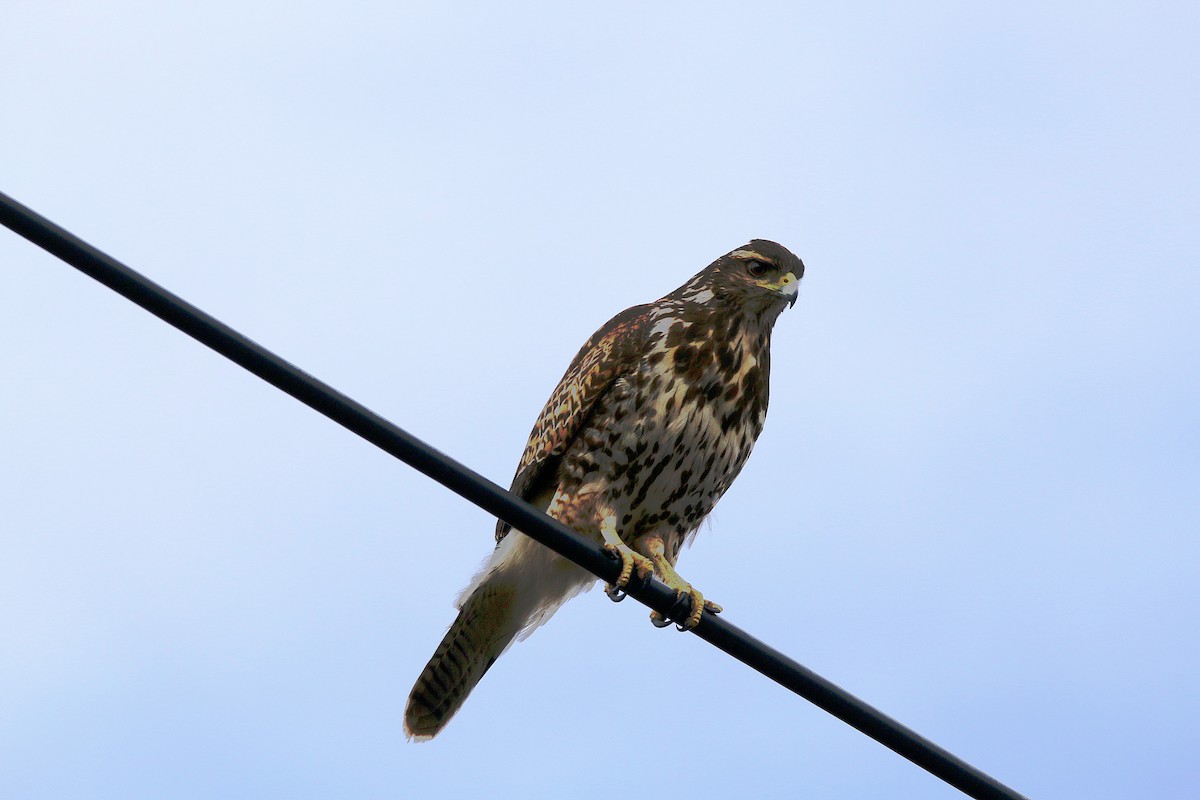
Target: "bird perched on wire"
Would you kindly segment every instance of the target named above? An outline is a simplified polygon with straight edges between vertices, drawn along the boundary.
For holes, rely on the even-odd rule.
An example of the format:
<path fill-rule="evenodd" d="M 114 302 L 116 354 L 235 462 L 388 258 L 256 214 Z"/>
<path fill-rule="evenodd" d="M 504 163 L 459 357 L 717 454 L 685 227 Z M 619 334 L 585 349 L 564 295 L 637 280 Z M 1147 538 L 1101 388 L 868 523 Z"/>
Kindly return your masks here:
<path fill-rule="evenodd" d="M 698 624 L 704 611 L 721 611 L 673 569 L 680 551 L 740 471 L 762 429 L 767 409 L 771 331 L 783 308 L 794 304 L 805 265 L 785 247 L 770 241 L 754 240 L 714 261 L 679 288 L 655 302 L 626 309 L 598 330 L 580 349 L 536 421 L 511 486 L 511 491 L 575 530 L 594 538 L 622 560 L 621 576 L 608 592 L 617 600 L 635 573 L 642 579 L 654 574 L 687 601 L 690 611 L 680 623 L 685 630 Z M 495 551 L 458 599 L 459 614 L 414 685 L 405 711 L 405 729 L 410 738 L 426 741 L 439 733 L 492 664 L 516 638 L 527 636 L 564 602 L 594 584 L 595 576 L 500 521 Z M 668 625 L 656 612 L 651 621 Z"/>

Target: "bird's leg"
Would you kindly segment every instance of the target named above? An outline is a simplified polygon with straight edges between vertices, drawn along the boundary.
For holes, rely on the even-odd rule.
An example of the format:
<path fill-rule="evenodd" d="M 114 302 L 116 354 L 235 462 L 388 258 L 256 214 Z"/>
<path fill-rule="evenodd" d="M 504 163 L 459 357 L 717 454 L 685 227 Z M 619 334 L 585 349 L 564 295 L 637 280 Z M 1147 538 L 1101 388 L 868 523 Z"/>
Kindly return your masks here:
<path fill-rule="evenodd" d="M 606 585 L 605 591 L 614 602 L 624 599 L 623 589 L 628 585 L 635 569 L 640 580 L 650 577 L 656 571 L 652 560 L 636 552 L 622 541 L 616 529 L 616 518 L 614 514 L 608 514 L 603 517 L 599 526 L 605 549 L 622 560 L 622 570 L 615 583 Z"/>
<path fill-rule="evenodd" d="M 723 610 L 720 605 L 704 599 L 703 595 L 677 573 L 666 553 L 666 547 L 663 538 L 657 535 L 649 535 L 639 538 L 635 543 L 636 548 L 648 557 L 653 565 L 655 573 L 667 586 L 675 591 L 681 601 L 685 595 L 689 598 L 691 610 L 687 619 L 680 623 L 681 630 L 689 630 L 697 625 L 705 609 L 715 614 Z M 652 611 L 650 620 L 658 627 L 664 627 L 670 623 L 658 611 Z"/>

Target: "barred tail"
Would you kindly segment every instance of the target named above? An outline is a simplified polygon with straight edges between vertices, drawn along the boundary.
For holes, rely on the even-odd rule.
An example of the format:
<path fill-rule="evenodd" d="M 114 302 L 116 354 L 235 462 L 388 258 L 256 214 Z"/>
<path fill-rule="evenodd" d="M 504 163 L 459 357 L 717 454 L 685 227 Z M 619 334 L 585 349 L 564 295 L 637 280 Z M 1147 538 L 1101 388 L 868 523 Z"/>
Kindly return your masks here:
<path fill-rule="evenodd" d="M 442 730 L 494 662 L 516 638 L 523 638 L 548 619 L 562 603 L 596 582 L 592 575 L 517 531 L 510 531 L 458 599 L 459 614 L 418 679 L 409 697 L 405 713 L 405 730 L 410 738 L 419 741 L 431 739 Z"/>
<path fill-rule="evenodd" d="M 513 640 L 524 625 L 525 619 L 518 619 L 514 605 L 517 590 L 511 585 L 498 585 L 499 581 L 484 580 L 469 596 L 461 607 L 461 611 L 417 680 L 408 700 L 404 722 L 407 736 L 418 741 L 433 738 L 445 726 L 489 668 Z"/>

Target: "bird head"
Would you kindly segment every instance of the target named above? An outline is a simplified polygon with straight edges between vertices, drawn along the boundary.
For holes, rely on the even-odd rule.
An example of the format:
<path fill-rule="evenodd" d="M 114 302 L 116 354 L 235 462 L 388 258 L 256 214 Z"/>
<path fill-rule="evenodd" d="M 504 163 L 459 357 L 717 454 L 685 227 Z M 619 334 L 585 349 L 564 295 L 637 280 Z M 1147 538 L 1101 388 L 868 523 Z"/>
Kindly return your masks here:
<path fill-rule="evenodd" d="M 759 314 L 768 313 L 773 318 L 787 305 L 794 305 L 797 299 L 799 282 L 804 273 L 804 263 L 783 246 L 768 240 L 756 239 L 720 257 L 673 294 L 690 303 L 732 305 Z"/>
<path fill-rule="evenodd" d="M 804 263 L 783 246 L 768 240 L 756 239 L 714 261 L 714 289 L 718 295 L 726 295 L 751 307 L 768 308 L 776 306 L 782 309 L 782 304 L 794 305 L 798 296 L 799 282 L 804 273 Z"/>

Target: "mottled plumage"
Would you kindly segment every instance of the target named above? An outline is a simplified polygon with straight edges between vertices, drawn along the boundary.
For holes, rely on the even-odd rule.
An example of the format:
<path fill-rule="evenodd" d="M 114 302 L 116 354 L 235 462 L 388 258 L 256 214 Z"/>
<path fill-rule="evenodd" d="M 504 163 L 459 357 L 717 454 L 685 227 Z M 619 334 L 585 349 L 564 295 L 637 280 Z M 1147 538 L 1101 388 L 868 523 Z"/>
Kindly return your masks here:
<path fill-rule="evenodd" d="M 677 591 L 690 596 L 693 612 L 683 625 L 695 626 L 703 609 L 719 610 L 673 571 L 680 550 L 740 472 L 763 426 L 768 402 L 769 354 L 772 326 L 784 306 L 794 303 L 804 264 L 784 247 L 766 240 L 756 240 L 718 259 L 678 289 L 655 302 L 624 310 L 593 335 L 577 354 L 534 425 L 510 490 L 621 556 L 625 565 L 620 586 L 636 571 L 643 576 L 652 572 Z M 414 686 L 404 721 L 410 737 L 424 739 L 437 735 L 498 656 L 515 638 L 529 634 L 566 600 L 595 583 L 595 577 L 499 521 L 494 554 L 458 598 L 459 615 Z"/>

